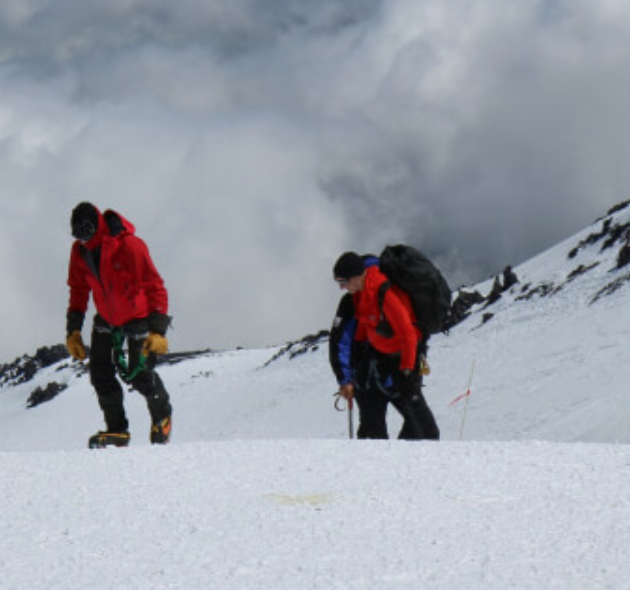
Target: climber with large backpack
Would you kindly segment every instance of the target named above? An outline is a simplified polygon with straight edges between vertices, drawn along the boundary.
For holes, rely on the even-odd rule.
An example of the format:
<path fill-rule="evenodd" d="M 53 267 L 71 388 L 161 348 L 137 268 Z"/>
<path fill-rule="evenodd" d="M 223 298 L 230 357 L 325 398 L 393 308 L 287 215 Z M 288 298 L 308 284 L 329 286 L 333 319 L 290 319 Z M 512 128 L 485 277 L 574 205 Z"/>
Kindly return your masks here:
<path fill-rule="evenodd" d="M 359 410 L 358 438 L 388 439 L 386 416 L 388 405 L 392 404 L 405 420 L 398 438 L 411 440 L 424 439 L 439 440 L 439 429 L 422 392 L 422 374 L 427 352 L 427 342 L 430 335 L 442 329 L 450 306 L 450 289 L 436 267 L 417 250 L 403 245 L 386 247 L 379 258 L 372 255 L 359 256 L 356 252 L 347 252 L 341 255 L 334 265 L 333 276 L 339 287 L 347 292 L 341 299 L 331 331 L 329 346 L 330 362 L 339 384 L 339 395 L 350 402 L 356 400 Z"/>

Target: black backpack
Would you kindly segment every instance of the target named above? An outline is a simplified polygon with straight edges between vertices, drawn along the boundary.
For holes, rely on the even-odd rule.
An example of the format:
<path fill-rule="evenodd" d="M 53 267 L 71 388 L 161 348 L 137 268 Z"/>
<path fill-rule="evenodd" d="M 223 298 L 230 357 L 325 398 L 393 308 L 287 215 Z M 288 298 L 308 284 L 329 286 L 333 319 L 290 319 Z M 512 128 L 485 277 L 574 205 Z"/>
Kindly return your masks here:
<path fill-rule="evenodd" d="M 412 247 L 403 245 L 386 246 L 381 254 L 380 259 L 380 270 L 388 277 L 389 281 L 381 286 L 378 293 L 379 307 L 381 311 L 386 291 L 390 287 L 390 283 L 397 286 L 409 295 L 415 316 L 419 327 L 426 340 L 432 334 L 445 331 L 445 323 L 451 307 L 451 290 L 446 281 L 432 262 L 418 250 Z"/>

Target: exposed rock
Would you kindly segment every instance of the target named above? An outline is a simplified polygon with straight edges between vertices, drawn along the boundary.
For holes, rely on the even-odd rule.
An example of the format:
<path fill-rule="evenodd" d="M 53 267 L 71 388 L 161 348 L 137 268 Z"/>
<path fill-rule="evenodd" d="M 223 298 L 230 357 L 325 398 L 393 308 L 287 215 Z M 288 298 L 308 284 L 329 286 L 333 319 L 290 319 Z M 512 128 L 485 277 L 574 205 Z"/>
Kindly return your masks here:
<path fill-rule="evenodd" d="M 300 355 L 318 350 L 320 344 L 328 338 L 331 333 L 327 330 L 323 330 L 313 335 L 308 335 L 297 341 L 289 342 L 277 353 L 268 361 L 264 365 L 265 367 L 287 354 L 290 360 L 291 360 Z"/>
<path fill-rule="evenodd" d="M 503 274 L 503 283 L 502 290 L 506 291 L 519 282 L 519 280 L 516 274 L 513 270 L 511 266 L 507 265 L 504 269 Z"/>
<path fill-rule="evenodd" d="M 551 294 L 557 293 L 563 286 L 556 287 L 552 282 L 544 282 L 539 285 L 535 287 L 530 289 L 527 293 L 516 298 L 516 301 L 528 300 L 535 296 L 545 297 Z"/>
<path fill-rule="evenodd" d="M 590 302 L 592 304 L 596 302 L 602 298 L 613 293 L 623 286 L 626 283 L 630 281 L 630 272 L 620 277 L 608 284 L 603 288 L 599 291 L 593 297 Z"/>
<path fill-rule="evenodd" d="M 38 387 L 32 392 L 27 401 L 27 408 L 32 408 L 40 404 L 51 400 L 62 391 L 67 388 L 67 384 L 61 384 L 54 382 L 49 382 L 45 388 Z"/>
<path fill-rule="evenodd" d="M 570 272 L 567 278 L 567 283 L 573 281 L 577 277 L 591 270 L 599 265 L 601 263 L 598 261 L 586 266 L 580 265 Z"/>
<path fill-rule="evenodd" d="M 37 350 L 34 356 L 25 355 L 16 359 L 11 363 L 5 364 L 0 366 L 0 385 L 7 383 L 18 384 L 30 381 L 37 373 L 41 369 L 50 366 L 59 361 L 69 357 L 66 348 L 63 344 L 59 344 L 49 347 L 42 347 Z"/>
<path fill-rule="evenodd" d="M 494 317 L 494 314 L 489 312 L 485 313 L 484 313 L 482 317 L 482 324 L 484 324 L 486 323 Z"/>
<path fill-rule="evenodd" d="M 622 268 L 630 263 L 630 241 L 629 236 L 626 236 L 626 241 L 624 245 L 620 248 L 617 259 L 616 268 L 618 269 Z"/>
<path fill-rule="evenodd" d="M 621 211 L 629 206 L 630 206 L 630 200 L 626 200 L 612 207 L 607 213 L 607 215 L 612 215 L 616 213 Z"/>
<path fill-rule="evenodd" d="M 581 249 L 604 240 L 601 249 L 603 251 L 611 247 L 622 240 L 626 240 L 630 227 L 630 223 L 620 224 L 613 224 L 613 218 L 608 218 L 603 221 L 602 226 L 599 232 L 594 232 L 578 243 L 578 245 L 569 252 L 568 257 L 571 259 L 575 257 Z"/>
<path fill-rule="evenodd" d="M 502 295 L 503 289 L 502 285 L 498 276 L 494 280 L 493 286 L 486 300 L 487 301 L 486 306 L 490 306 L 500 299 Z"/>
<path fill-rule="evenodd" d="M 465 320 L 470 314 L 470 309 L 475 305 L 485 301 L 484 297 L 477 291 L 467 292 L 469 291 L 460 290 L 456 298 L 452 304 L 450 312 L 445 325 L 446 330 L 450 330 L 451 328 Z"/>

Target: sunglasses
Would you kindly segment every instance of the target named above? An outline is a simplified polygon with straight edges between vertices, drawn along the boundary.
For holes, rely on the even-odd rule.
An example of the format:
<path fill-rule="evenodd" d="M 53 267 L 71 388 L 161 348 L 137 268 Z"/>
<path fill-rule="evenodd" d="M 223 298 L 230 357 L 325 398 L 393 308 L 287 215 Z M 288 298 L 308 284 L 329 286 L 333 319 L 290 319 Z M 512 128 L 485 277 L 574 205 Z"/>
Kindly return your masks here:
<path fill-rule="evenodd" d="M 95 235 L 96 231 L 96 226 L 89 220 L 85 219 L 72 225 L 72 235 L 77 239 L 81 241 L 86 242 L 90 240 Z"/>

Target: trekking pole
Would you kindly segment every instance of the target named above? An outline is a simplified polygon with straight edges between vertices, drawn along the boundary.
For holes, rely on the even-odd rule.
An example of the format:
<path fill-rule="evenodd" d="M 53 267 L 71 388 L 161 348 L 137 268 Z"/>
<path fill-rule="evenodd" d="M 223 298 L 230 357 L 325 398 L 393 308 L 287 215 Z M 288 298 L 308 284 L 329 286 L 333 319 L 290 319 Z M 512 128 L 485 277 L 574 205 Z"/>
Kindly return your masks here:
<path fill-rule="evenodd" d="M 463 439 L 463 435 L 466 421 L 468 407 L 471 394 L 471 389 L 475 367 L 476 360 L 474 357 L 473 360 L 467 388 L 466 393 L 466 398 L 465 405 L 463 413 L 459 439 L 460 441 Z"/>

